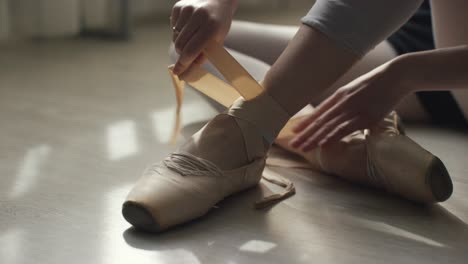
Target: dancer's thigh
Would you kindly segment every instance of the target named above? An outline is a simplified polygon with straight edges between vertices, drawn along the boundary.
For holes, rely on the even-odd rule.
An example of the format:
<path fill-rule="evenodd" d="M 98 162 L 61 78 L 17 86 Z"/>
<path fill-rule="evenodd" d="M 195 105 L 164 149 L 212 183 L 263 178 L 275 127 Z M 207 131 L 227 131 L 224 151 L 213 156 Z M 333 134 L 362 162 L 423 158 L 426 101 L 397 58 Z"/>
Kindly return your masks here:
<path fill-rule="evenodd" d="M 225 46 L 229 48 L 240 52 L 251 57 L 256 58 L 270 65 L 274 63 L 286 47 L 297 31 L 299 27 L 297 26 L 291 26 L 267 24 L 243 21 L 233 21 L 231 28 L 225 40 Z"/>

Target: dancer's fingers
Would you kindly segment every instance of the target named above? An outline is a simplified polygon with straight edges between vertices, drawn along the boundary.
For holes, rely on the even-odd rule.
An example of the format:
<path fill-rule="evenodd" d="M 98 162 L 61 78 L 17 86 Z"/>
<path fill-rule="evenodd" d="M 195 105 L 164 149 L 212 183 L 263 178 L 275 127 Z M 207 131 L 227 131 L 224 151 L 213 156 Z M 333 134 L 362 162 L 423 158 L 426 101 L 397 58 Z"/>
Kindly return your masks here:
<path fill-rule="evenodd" d="M 325 124 L 317 131 L 309 136 L 309 137 L 300 147 L 302 151 L 306 152 L 311 150 L 317 147 L 319 142 L 324 138 L 338 126 L 342 123 L 346 121 L 349 117 L 345 114 L 343 114 L 336 117 Z"/>
<path fill-rule="evenodd" d="M 326 116 L 322 116 L 308 124 L 308 126 L 306 127 L 291 140 L 290 143 L 291 147 L 295 148 L 299 148 L 300 147 L 312 136 L 325 124 L 329 121 L 328 120 Z"/>
<path fill-rule="evenodd" d="M 318 146 L 321 146 L 329 144 L 338 141 L 356 131 L 360 129 L 361 129 L 358 116 L 351 119 L 346 121 L 339 125 L 327 136 L 318 143 Z"/>
<path fill-rule="evenodd" d="M 181 9 L 175 25 L 173 27 L 173 33 L 174 39 L 177 39 L 180 35 L 184 28 L 185 27 L 192 16 L 194 8 L 191 6 L 185 6 L 181 8 Z M 179 53 L 183 50 L 179 49 L 176 45 L 176 51 Z"/>
<path fill-rule="evenodd" d="M 311 122 L 307 123 L 307 126 L 290 141 L 290 145 L 294 148 L 298 148 L 307 140 L 318 131 L 326 124 L 341 114 L 341 107 L 338 105 L 332 105 L 332 107 L 315 119 Z"/>
<path fill-rule="evenodd" d="M 172 12 L 170 17 L 171 27 L 175 27 L 176 24 L 180 13 L 181 7 L 178 5 L 176 3 L 172 9 Z"/>
<path fill-rule="evenodd" d="M 333 94 L 332 96 L 328 98 L 319 105 L 312 114 L 303 120 L 293 128 L 293 132 L 298 133 L 305 129 L 307 127 L 324 113 L 334 106 L 333 105 L 341 98 L 338 94 Z"/>
<path fill-rule="evenodd" d="M 210 31 L 202 31 L 198 30 L 188 42 L 181 53 L 179 58 L 175 65 L 173 70 L 174 74 L 179 75 L 185 71 L 193 63 L 196 58 L 200 55 L 205 43 L 209 37 Z"/>
<path fill-rule="evenodd" d="M 192 17 L 179 33 L 175 41 L 174 42 L 175 47 L 178 52 L 181 53 L 184 49 L 189 40 L 194 36 L 195 32 L 197 32 L 200 26 L 201 22 L 196 16 L 192 16 Z"/>
<path fill-rule="evenodd" d="M 202 52 L 195 60 L 193 63 L 199 65 L 205 64 L 203 63 L 205 62 L 207 58 L 206 57 Z"/>

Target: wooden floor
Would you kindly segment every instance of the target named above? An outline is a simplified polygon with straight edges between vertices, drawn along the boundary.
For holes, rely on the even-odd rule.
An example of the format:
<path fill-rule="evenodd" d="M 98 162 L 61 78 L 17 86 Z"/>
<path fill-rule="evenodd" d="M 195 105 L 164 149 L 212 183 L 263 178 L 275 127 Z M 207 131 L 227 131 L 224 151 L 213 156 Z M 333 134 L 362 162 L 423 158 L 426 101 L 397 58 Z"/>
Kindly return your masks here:
<path fill-rule="evenodd" d="M 29 44 L 13 44 L 0 49 L 0 264 L 39 263 L 56 264 L 69 263 L 228 263 L 468 263 L 468 135 L 460 132 L 426 127 L 409 127 L 409 136 L 442 158 L 453 178 L 455 189 L 451 199 L 439 205 L 424 207 L 369 189 L 349 184 L 333 177 L 303 170 L 272 169 L 295 182 L 298 191 L 295 196 L 267 210 L 255 211 L 251 205 L 261 194 L 260 189 L 253 189 L 224 201 L 206 217 L 162 234 L 152 235 L 136 232 L 122 218 L 120 211 L 125 196 L 145 166 L 161 159 L 175 148 L 167 143 L 173 122 L 174 98 L 170 82 L 165 72 L 169 34 L 165 26 L 142 28 L 130 44 L 92 40 L 59 40 Z M 189 91 L 184 109 L 185 125 L 213 116 L 212 110 L 193 93 Z"/>

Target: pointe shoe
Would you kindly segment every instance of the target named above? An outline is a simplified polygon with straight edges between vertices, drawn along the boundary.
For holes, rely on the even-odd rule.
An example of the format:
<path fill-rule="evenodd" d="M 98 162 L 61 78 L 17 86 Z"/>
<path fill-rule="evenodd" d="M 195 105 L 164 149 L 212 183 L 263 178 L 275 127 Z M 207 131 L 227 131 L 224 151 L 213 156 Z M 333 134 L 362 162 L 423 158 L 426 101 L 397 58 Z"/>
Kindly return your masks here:
<path fill-rule="evenodd" d="M 203 216 L 214 206 L 226 197 L 257 185 L 262 177 L 267 152 L 282 127 L 291 118 L 263 89 L 221 46 L 214 45 L 206 52 L 208 57 L 234 87 L 232 87 L 198 67 L 191 67 L 182 81 L 170 71 L 176 90 L 177 102 L 177 114 L 175 132 L 180 128 L 180 107 L 182 102 L 184 81 L 204 92 L 213 92 L 217 100 L 226 106 L 232 105 L 226 113 L 217 116 L 192 137 L 179 149 L 161 162 L 147 169 L 128 195 L 121 211 L 125 219 L 134 226 L 147 231 L 158 232 Z M 256 207 L 262 207 L 289 196 L 294 193 L 293 185 L 289 182 L 267 177 L 262 178 L 284 187 L 286 191 L 280 194 L 275 194 L 264 198 L 256 204 Z M 239 98 L 232 103 L 240 94 L 245 98 Z"/>
<path fill-rule="evenodd" d="M 444 164 L 439 158 L 423 148 L 403 133 L 399 133 L 401 125 L 397 115 L 394 111 L 392 115 L 387 118 L 380 125 L 370 130 L 366 136 L 366 142 L 368 157 L 368 175 L 378 182 L 388 191 L 417 202 L 428 203 L 441 202 L 447 200 L 451 195 L 453 191 L 453 185 L 449 174 Z"/>
<path fill-rule="evenodd" d="M 309 152 L 304 152 L 290 147 L 289 142 L 294 135 L 289 127 L 300 121 L 300 118 L 294 118 L 290 120 L 278 137 L 275 143 L 288 151 L 298 154 L 307 160 L 314 169 L 335 175 L 348 180 L 382 189 L 415 202 L 426 203 L 442 202 L 449 198 L 453 190 L 452 181 L 444 165 L 441 160 L 420 146 L 405 135 L 399 119 L 397 113 L 393 112 L 374 128 L 354 132 L 338 142 L 329 144 L 322 148 L 318 148 Z"/>
<path fill-rule="evenodd" d="M 233 105 L 227 113 L 218 115 L 198 132 L 191 137 L 179 150 L 173 153 L 161 163 L 155 165 L 148 169 L 136 184 L 129 194 L 123 206 L 123 217 L 135 227 L 149 231 L 158 232 L 189 221 L 205 214 L 216 204 L 226 197 L 257 185 L 260 181 L 265 164 L 266 154 L 270 145 L 265 139 L 265 134 L 261 128 L 266 128 L 255 117 L 247 116 L 253 111 L 249 108 L 260 108 L 257 112 L 266 109 L 275 113 L 275 119 L 283 120 L 283 124 L 278 125 L 270 131 L 277 134 L 289 117 L 268 95 L 264 94 L 248 102 L 240 98 Z M 234 140 L 226 135 L 235 131 L 226 131 L 226 127 L 237 126 L 241 134 L 241 142 L 225 142 Z M 234 158 L 241 156 L 240 161 L 232 162 L 226 159 L 227 155 L 222 152 L 229 153 L 237 145 L 244 153 L 237 153 Z M 240 167 L 238 163 L 244 163 Z"/>
<path fill-rule="evenodd" d="M 148 169 L 129 194 L 123 206 L 123 214 L 126 220 L 136 227 L 149 231 L 161 231 L 171 227 L 199 217 L 205 214 L 217 203 L 228 196 L 254 186 L 259 182 L 265 163 L 265 151 L 261 137 L 250 132 L 245 132 L 244 137 L 249 137 L 248 141 L 260 142 L 261 144 L 249 145 L 246 155 L 251 157 L 246 165 L 232 170 L 222 170 L 216 165 L 211 162 L 184 151 L 174 152 L 160 164 L 155 165 Z M 223 125 L 230 117 L 221 113 L 191 138 L 190 142 L 197 142 L 200 137 L 217 137 L 216 132 L 223 129 Z"/>

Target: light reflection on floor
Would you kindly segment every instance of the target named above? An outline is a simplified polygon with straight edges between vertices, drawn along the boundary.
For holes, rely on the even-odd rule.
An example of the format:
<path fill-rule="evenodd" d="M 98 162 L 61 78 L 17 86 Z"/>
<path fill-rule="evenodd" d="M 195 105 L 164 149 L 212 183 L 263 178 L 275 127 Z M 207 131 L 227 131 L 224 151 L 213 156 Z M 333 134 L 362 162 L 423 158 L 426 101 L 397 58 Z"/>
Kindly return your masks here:
<path fill-rule="evenodd" d="M 267 242 L 268 241 L 254 240 L 250 240 L 245 243 L 239 247 L 240 252 L 241 251 L 257 253 L 265 253 L 271 250 L 277 246 L 275 243 Z"/>
<path fill-rule="evenodd" d="M 153 263 L 168 264 L 201 264 L 200 260 L 191 252 L 187 250 L 181 249 L 174 249 L 170 250 L 158 251 L 154 256 L 155 262 Z"/>
<path fill-rule="evenodd" d="M 107 194 L 105 198 L 103 226 L 107 232 L 104 233 L 103 240 L 101 244 L 103 248 L 102 264 L 125 263 L 137 263 L 142 264 L 146 263 L 157 264 L 200 264 L 201 262 L 194 253 L 189 250 L 178 248 L 167 249 L 155 251 L 141 250 L 129 246 L 122 237 L 122 232 L 130 227 L 120 214 L 121 205 L 133 184 L 127 184 L 115 189 Z"/>
<path fill-rule="evenodd" d="M 161 109 L 152 113 L 151 116 L 151 120 L 153 125 L 153 129 L 156 140 L 160 143 L 165 143 L 169 141 L 174 126 L 175 114 L 175 108 L 171 107 L 169 108 Z"/>
<path fill-rule="evenodd" d="M 419 235 L 391 225 L 387 223 L 367 220 L 359 219 L 363 226 L 369 229 L 389 234 L 404 238 L 409 239 L 432 246 L 439 247 L 446 247 L 446 246 L 438 242 L 426 237 Z"/>
<path fill-rule="evenodd" d="M 10 199 L 14 199 L 18 198 L 28 192 L 36 182 L 41 169 L 44 165 L 48 158 L 50 154 L 51 150 L 50 146 L 45 144 L 41 144 L 32 148 L 28 150 L 19 166 L 15 181 L 8 196 Z"/>
<path fill-rule="evenodd" d="M 5 264 L 10 263 L 17 263 L 18 258 L 21 253 L 22 240 L 24 239 L 24 232 L 19 229 L 15 228 L 13 229 L 9 229 L 4 233 L 0 235 L 0 245 L 2 245 L 0 248 L 0 262 Z"/>
<path fill-rule="evenodd" d="M 175 106 L 172 107 L 164 108 L 154 112 L 151 115 L 151 119 L 153 126 L 154 133 L 156 140 L 160 143 L 168 143 L 171 137 L 175 123 Z M 192 102 L 187 102 L 182 105 L 181 114 L 181 120 L 182 125 L 190 124 L 202 121 L 210 120 L 208 117 L 212 115 L 214 110 L 207 108 L 206 104 L 202 101 L 190 101 Z"/>
<path fill-rule="evenodd" d="M 108 127 L 107 132 L 107 145 L 108 155 L 109 159 L 113 161 L 121 159 L 135 154 L 139 151 L 139 147 L 137 138 L 136 127 L 135 122 L 130 120 L 124 120 L 112 124 Z"/>

